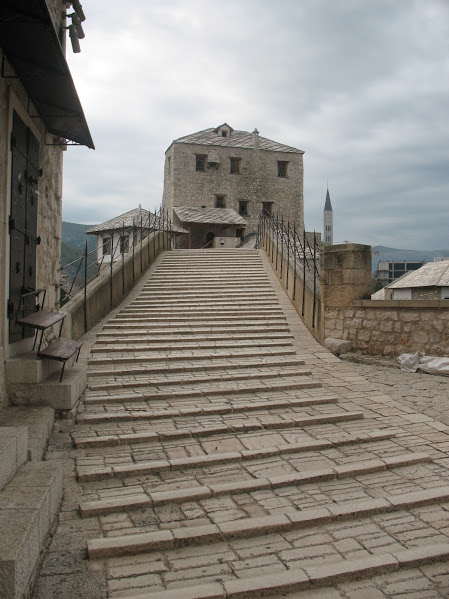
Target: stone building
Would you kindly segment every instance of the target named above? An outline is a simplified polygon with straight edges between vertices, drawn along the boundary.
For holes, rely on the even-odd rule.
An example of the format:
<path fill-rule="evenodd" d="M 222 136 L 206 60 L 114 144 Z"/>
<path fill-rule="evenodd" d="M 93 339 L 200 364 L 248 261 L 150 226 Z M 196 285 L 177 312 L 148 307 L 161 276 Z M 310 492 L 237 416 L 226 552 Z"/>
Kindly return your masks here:
<path fill-rule="evenodd" d="M 256 128 L 252 133 L 235 130 L 225 123 L 215 128 L 211 128 L 185 136 L 173 141 L 166 152 L 164 182 L 163 206 L 173 217 L 174 223 L 183 226 L 190 231 L 189 239 L 184 241 L 192 247 L 201 247 L 213 243 L 213 238 L 221 238 L 222 245 L 234 245 L 225 238 L 242 237 L 256 232 L 262 211 L 282 215 L 300 230 L 304 227 L 303 207 L 303 151 L 260 136 Z M 227 209 L 226 218 L 221 219 L 216 209 Z M 177 208 L 197 209 L 193 212 L 177 213 Z M 194 213 L 194 224 L 181 218 L 192 218 Z M 204 218 L 197 212 L 204 211 Z"/>
<path fill-rule="evenodd" d="M 392 291 L 392 299 L 397 300 L 442 300 L 449 299 L 449 260 L 445 260 L 427 263 L 417 270 L 410 272 L 388 286 L 388 289 Z"/>
<path fill-rule="evenodd" d="M 25 331 L 15 323 L 20 298 L 25 291 L 40 288 L 47 289 L 46 306 L 51 309 L 57 300 L 58 292 L 62 212 L 62 181 L 63 153 L 70 142 L 94 148 L 92 140 L 65 57 L 66 18 L 61 0 L 36 0 L 32 2 L 6 0 L 0 4 L 0 57 L 2 64 L 0 83 L 0 269 L 1 276 L 0 297 L 0 407 L 7 403 L 5 384 L 5 360 L 29 350 L 32 346 L 32 330 Z"/>
<path fill-rule="evenodd" d="M 123 255 L 131 251 L 134 245 L 137 248 L 150 232 L 156 230 L 171 230 L 174 236 L 187 234 L 187 231 L 179 227 L 174 227 L 169 223 L 164 222 L 163 217 L 156 214 L 156 223 L 155 220 L 155 215 L 146 210 L 140 205 L 136 208 L 93 227 L 84 232 L 89 235 L 95 235 L 97 238 L 97 249 L 96 256 L 98 265 L 120 261 Z"/>

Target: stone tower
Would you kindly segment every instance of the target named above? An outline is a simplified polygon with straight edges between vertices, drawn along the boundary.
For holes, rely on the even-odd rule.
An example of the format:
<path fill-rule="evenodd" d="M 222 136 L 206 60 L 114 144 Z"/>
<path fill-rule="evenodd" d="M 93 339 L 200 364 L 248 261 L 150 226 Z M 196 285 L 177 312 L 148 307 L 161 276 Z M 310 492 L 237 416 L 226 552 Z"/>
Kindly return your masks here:
<path fill-rule="evenodd" d="M 324 244 L 333 245 L 333 212 L 331 203 L 330 198 L 329 190 L 327 189 L 325 205 L 323 212 L 323 240 Z"/>

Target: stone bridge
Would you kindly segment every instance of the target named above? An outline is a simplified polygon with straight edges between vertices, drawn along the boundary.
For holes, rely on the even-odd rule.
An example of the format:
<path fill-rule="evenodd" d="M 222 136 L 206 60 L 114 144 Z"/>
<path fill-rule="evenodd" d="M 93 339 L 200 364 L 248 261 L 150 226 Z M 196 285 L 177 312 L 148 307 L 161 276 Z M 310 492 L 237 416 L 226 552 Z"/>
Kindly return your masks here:
<path fill-rule="evenodd" d="M 160 257 L 127 300 L 85 338 L 85 346 L 91 338 L 88 388 L 76 422 L 58 421 L 46 458 L 64 460 L 65 496 L 57 528 L 48 549 L 34 593 L 34 599 L 99 599 L 106 597 L 142 599 L 200 599 L 272 597 L 294 599 L 431 599 L 449 596 L 449 434 L 449 427 L 398 405 L 380 391 L 374 393 L 364 378 L 317 343 L 308 332 L 278 282 L 263 252 L 244 250 L 171 251 Z"/>

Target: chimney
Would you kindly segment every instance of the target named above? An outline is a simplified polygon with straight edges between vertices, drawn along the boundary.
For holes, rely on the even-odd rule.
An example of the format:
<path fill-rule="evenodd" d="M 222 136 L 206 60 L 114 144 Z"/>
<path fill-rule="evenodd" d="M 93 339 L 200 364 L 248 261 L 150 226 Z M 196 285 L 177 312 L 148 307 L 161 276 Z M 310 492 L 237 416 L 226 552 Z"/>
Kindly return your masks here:
<path fill-rule="evenodd" d="M 260 147 L 259 142 L 259 133 L 256 127 L 252 133 L 252 143 L 253 147 L 255 150 L 259 150 Z"/>

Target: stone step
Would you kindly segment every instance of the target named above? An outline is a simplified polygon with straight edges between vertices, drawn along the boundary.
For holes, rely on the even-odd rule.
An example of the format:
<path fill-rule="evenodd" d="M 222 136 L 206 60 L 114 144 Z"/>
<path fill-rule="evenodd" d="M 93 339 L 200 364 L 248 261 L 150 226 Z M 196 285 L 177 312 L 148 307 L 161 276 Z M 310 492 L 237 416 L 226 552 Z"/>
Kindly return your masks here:
<path fill-rule="evenodd" d="M 232 395 L 236 394 L 240 395 L 271 391 L 278 392 L 285 390 L 300 390 L 318 388 L 322 386 L 320 382 L 313 380 L 308 380 L 291 378 L 290 380 L 277 382 L 272 380 L 260 381 L 260 377 L 257 377 L 257 381 L 240 381 L 236 384 L 231 384 L 235 381 L 224 382 L 220 385 L 200 384 L 195 388 L 191 389 L 180 389 L 175 386 L 173 389 L 169 388 L 163 391 L 145 391 L 142 389 L 135 393 L 124 393 L 113 395 L 92 395 L 87 390 L 85 398 L 85 405 L 100 404 L 128 403 L 132 402 L 153 401 L 165 399 L 173 400 L 199 396 Z"/>
<path fill-rule="evenodd" d="M 85 501 L 80 504 L 80 516 L 85 517 L 101 516 L 109 514 L 150 507 L 155 507 L 168 504 L 204 500 L 214 497 L 243 494 L 294 486 L 308 485 L 320 481 L 328 481 L 374 473 L 397 467 L 400 459 L 400 466 L 404 467 L 430 461 L 429 455 L 421 454 L 406 454 L 393 458 L 366 460 L 345 465 L 311 470 L 272 477 L 268 477 L 217 484 L 188 487 L 165 491 L 156 490 L 149 493 L 142 492 L 131 495 L 96 501 Z M 120 466 L 115 469 L 120 477 Z"/>
<path fill-rule="evenodd" d="M 360 445 L 393 439 L 396 433 L 381 431 L 373 431 L 352 435 L 346 435 L 338 439 L 330 440 L 326 439 L 318 440 L 311 437 L 307 440 L 299 442 L 282 444 L 275 446 L 264 447 L 259 449 L 228 452 L 218 452 L 210 454 L 189 457 L 160 460 L 142 461 L 129 464 L 120 464 L 116 466 L 106 466 L 77 464 L 77 477 L 80 482 L 96 481 L 116 477 L 123 478 L 191 468 L 201 468 L 219 464 L 257 460 L 264 460 L 271 457 L 287 454 L 296 454 L 304 452 L 314 452 L 343 446 L 356 444 Z"/>
<path fill-rule="evenodd" d="M 114 345 L 103 344 L 99 342 L 91 348 L 91 354 L 111 354 L 124 353 L 131 357 L 137 354 L 140 356 L 142 353 L 152 355 L 156 352 L 165 356 L 170 354 L 170 352 L 191 351 L 199 352 L 209 349 L 211 353 L 218 352 L 224 349 L 234 348 L 237 351 L 241 351 L 243 355 L 257 348 L 270 348 L 274 349 L 279 348 L 291 349 L 293 344 L 291 340 L 276 340 L 264 342 L 259 340 L 237 342 L 230 340 L 207 341 L 205 336 L 200 338 L 196 341 L 183 341 L 174 342 L 170 340 L 159 341 L 155 338 L 147 340 L 144 336 L 138 343 L 136 339 L 122 341 L 116 340 Z"/>
<path fill-rule="evenodd" d="M 27 459 L 34 462 L 42 461 L 50 437 L 52 433 L 55 417 L 55 413 L 53 408 L 44 406 L 30 406 L 10 406 L 4 409 L 0 413 L 0 426 L 20 428 L 26 427 L 27 431 Z M 19 450 L 21 455 L 24 448 L 21 446 Z M 20 441 L 25 441 L 22 437 Z"/>
<path fill-rule="evenodd" d="M 446 560 L 449 556 L 449 543 L 428 544 L 410 549 L 403 548 L 381 554 L 372 554 L 367 557 L 335 560 L 299 567 L 295 567 L 269 574 L 263 574 L 242 578 L 224 578 L 220 583 L 220 577 L 216 576 L 217 582 L 207 582 L 193 586 L 185 581 L 181 588 L 165 590 L 147 591 L 141 588 L 131 594 L 120 594 L 120 599 L 249 599 L 272 596 L 281 597 L 292 597 L 294 591 L 305 591 L 301 595 L 301 599 L 335 598 L 339 596 L 330 587 L 355 580 L 388 574 L 402 569 L 415 568 L 436 562 Z M 362 594 L 358 595 L 362 599 L 368 596 L 362 589 Z M 327 586 L 321 593 L 315 589 Z M 369 597 L 374 596 L 368 589 Z M 376 593 L 376 597 L 386 596 Z M 300 598 L 299 592 L 293 596 Z M 178 534 L 178 539 L 183 538 Z"/>
<path fill-rule="evenodd" d="M 252 314 L 248 316 L 244 314 L 235 314 L 233 311 L 228 314 L 215 314 L 211 315 L 194 313 L 192 314 L 184 314 L 164 316 L 163 318 L 157 315 L 143 316 L 145 315 L 133 316 L 129 316 L 119 315 L 109 320 L 111 327 L 116 323 L 128 323 L 134 325 L 138 323 L 151 323 L 158 327 L 163 327 L 173 323 L 183 322 L 183 326 L 187 326 L 191 323 L 201 322 L 205 324 L 214 323 L 225 321 L 231 323 L 241 322 L 244 324 L 248 322 L 256 323 L 262 321 L 268 324 L 272 322 L 277 324 L 282 323 L 286 323 L 286 318 L 282 313 L 270 314 L 263 312 L 260 314 Z"/>
<path fill-rule="evenodd" d="M 213 372 L 208 374 L 206 368 L 204 374 L 194 374 L 195 369 L 186 369 L 182 377 L 169 377 L 170 371 L 162 376 L 160 372 L 157 377 L 155 373 L 150 377 L 137 373 L 134 377 L 133 373 L 126 375 L 120 375 L 111 382 L 109 380 L 90 382 L 88 386 L 88 391 L 97 391 L 133 388 L 158 388 L 162 386 L 173 385 L 183 386 L 201 383 L 209 384 L 214 382 L 243 381 L 259 380 L 269 378 L 300 376 L 311 376 L 310 369 L 300 369 L 301 361 L 294 359 L 291 364 L 279 364 L 279 360 L 272 364 L 268 364 L 262 369 L 261 365 L 253 364 L 249 368 L 256 368 L 256 372 L 250 372 L 244 365 L 238 364 L 234 367 L 227 368 L 223 367 L 220 373 Z"/>
<path fill-rule="evenodd" d="M 289 331 L 288 327 L 282 325 L 256 326 L 245 326 L 243 332 L 241 327 L 215 327 L 212 332 L 210 328 L 195 326 L 183 329 L 174 327 L 165 329 L 153 330 L 147 327 L 143 330 L 132 326 L 126 327 L 121 326 L 116 328 L 113 327 L 105 329 L 97 335 L 97 344 L 104 338 L 109 337 L 115 337 L 124 338 L 138 334 L 144 336 L 150 337 L 158 341 L 164 341 L 163 337 L 167 337 L 174 338 L 176 342 L 181 341 L 189 341 L 189 337 L 207 341 L 228 341 L 228 343 L 232 343 L 236 341 L 252 339 L 259 342 L 269 345 L 272 339 L 293 339 L 293 335 Z"/>
<path fill-rule="evenodd" d="M 146 357 L 136 356 L 131 356 L 115 358 L 91 358 L 89 361 L 89 376 L 95 376 L 99 373 L 108 371 L 107 367 L 102 370 L 105 365 L 109 367 L 113 364 L 118 366 L 121 364 L 132 363 L 137 370 L 140 368 L 145 369 L 145 362 L 155 362 L 167 365 L 171 362 L 195 362 L 201 365 L 203 361 L 207 363 L 213 364 L 215 359 L 220 361 L 224 359 L 237 360 L 241 362 L 245 359 L 250 358 L 258 358 L 262 364 L 264 358 L 282 356 L 289 356 L 296 355 L 296 350 L 292 347 L 287 347 L 264 349 L 258 347 L 256 350 L 236 351 L 222 350 L 206 351 L 202 353 L 189 351 L 178 351 L 164 352 L 160 351 L 150 354 Z M 184 367 L 188 364 L 181 364 L 180 366 Z M 300 363 L 305 364 L 304 359 Z"/>
<path fill-rule="evenodd" d="M 157 321 L 151 322 L 151 330 L 142 319 L 142 324 L 145 324 L 145 329 L 148 333 L 149 330 L 157 332 L 164 329 L 174 332 L 176 330 L 193 330 L 204 329 L 216 332 L 217 328 L 221 330 L 229 328 L 239 323 L 237 318 L 213 319 L 202 318 L 195 321 L 185 322 L 179 321 L 173 322 Z M 253 326 L 263 326 L 270 330 L 290 332 L 285 320 L 281 318 L 252 317 L 251 319 L 245 320 L 239 324 L 239 329 L 241 332 L 250 331 Z M 131 328 L 131 324 L 135 328 L 138 326 L 136 322 L 132 323 L 120 322 L 112 320 L 104 325 L 104 330 L 118 329 L 118 330 Z"/>
<path fill-rule="evenodd" d="M 129 434 L 112 434 L 100 436 L 86 436 L 81 433 L 73 435 L 74 443 L 77 448 L 114 446 L 119 445 L 131 445 L 145 443 L 158 443 L 168 440 L 211 436 L 233 432 L 240 433 L 259 430 L 285 429 L 299 427 L 315 426 L 319 424 L 330 424 L 363 419 L 363 412 L 342 412 L 332 414 L 325 414 L 310 416 L 294 416 L 287 420 L 280 418 L 273 418 L 265 423 L 251 421 L 241 422 L 234 424 L 220 424 L 213 426 L 205 426 L 194 429 L 171 429 L 158 431 L 153 429 Z"/>
<path fill-rule="evenodd" d="M 231 368 L 237 369 L 256 368 L 267 366 L 297 366 L 304 365 L 304 360 L 300 360 L 296 358 L 287 358 L 284 356 L 281 358 L 275 356 L 262 358 L 260 357 L 256 360 L 246 360 L 240 356 L 235 357 L 208 359 L 203 358 L 202 362 L 193 364 L 189 360 L 175 364 L 169 364 L 161 359 L 159 363 L 149 366 L 143 366 L 139 367 L 135 365 L 131 368 L 121 368 L 117 366 L 108 369 L 98 370 L 89 369 L 89 379 L 97 379 L 101 377 L 136 376 L 168 373 L 207 371 L 222 369 L 227 370 Z"/>
<path fill-rule="evenodd" d="M 28 457 L 28 431 L 27 427 L 8 427 L 0 426 L 0 491 L 13 479 L 20 467 L 24 465 Z"/>
<path fill-rule="evenodd" d="M 129 318 L 138 318 L 142 316 L 154 316 L 160 318 L 170 317 L 179 315 L 183 315 L 191 316 L 192 314 L 211 315 L 217 315 L 224 316 L 238 313 L 237 314 L 241 316 L 253 316 L 255 309 L 251 305 L 246 308 L 222 307 L 218 309 L 214 306 L 210 307 L 198 306 L 193 305 L 189 307 L 184 306 L 181 308 L 168 308 L 164 307 L 154 308 L 131 308 L 123 310 L 119 313 L 118 317 Z M 274 316 L 283 315 L 281 308 L 264 308 L 259 306 L 257 312 L 259 316 Z"/>
<path fill-rule="evenodd" d="M 54 460 L 50 462 L 28 463 L 23 466 L 15 477 L 0 494 L 0 536 L 2 540 L 0 547 L 0 596 L 4 599 L 18 599 L 29 595 L 37 569 L 41 554 L 59 510 L 63 489 L 62 465 Z"/>
<path fill-rule="evenodd" d="M 147 411 L 142 410 L 140 405 L 139 411 L 125 410 L 121 412 L 116 410 L 112 412 L 97 412 L 79 413 L 77 417 L 77 422 L 81 424 L 97 424 L 102 423 L 144 421 L 149 423 L 153 420 L 183 416 L 200 416 L 213 415 L 236 414 L 243 412 L 247 412 L 285 408 L 312 406 L 323 404 L 335 403 L 339 400 L 334 396 L 327 397 L 288 398 L 280 399 L 272 399 L 268 401 L 257 401 L 221 404 L 208 404 L 200 408 L 196 407 L 180 408 L 167 408 L 159 410 L 152 408 Z"/>
<path fill-rule="evenodd" d="M 167 290 L 157 293 L 153 290 L 144 289 L 139 295 L 141 301 L 150 300 L 157 301 L 155 300 L 163 301 L 172 299 L 175 300 L 197 300 L 204 302 L 223 300 L 231 301 L 235 300 L 246 301 L 251 301 L 251 298 L 260 299 L 260 290 L 234 289 L 227 288 L 220 291 L 205 294 L 204 289 L 198 290 L 189 288 L 181 291 L 175 291 Z M 277 297 L 270 287 L 263 294 L 264 299 L 272 299 L 276 301 Z"/>
<path fill-rule="evenodd" d="M 219 542 L 229 539 L 252 537 L 302 528 L 313 527 L 338 520 L 342 521 L 360 519 L 364 517 L 381 513 L 395 512 L 407 508 L 449 501 L 449 486 L 413 493 L 406 493 L 388 497 L 329 504 L 319 508 L 293 511 L 288 513 L 258 518 L 250 518 L 201 526 L 183 527 L 152 532 L 92 539 L 87 542 L 89 559 L 106 559 L 126 555 L 135 555 L 139 553 L 177 549 L 187 545 L 191 546 Z M 187 489 L 182 489 L 178 492 L 187 494 Z M 449 543 L 447 543 L 447 555 L 449 557 Z M 174 500 L 176 491 L 173 491 Z"/>

